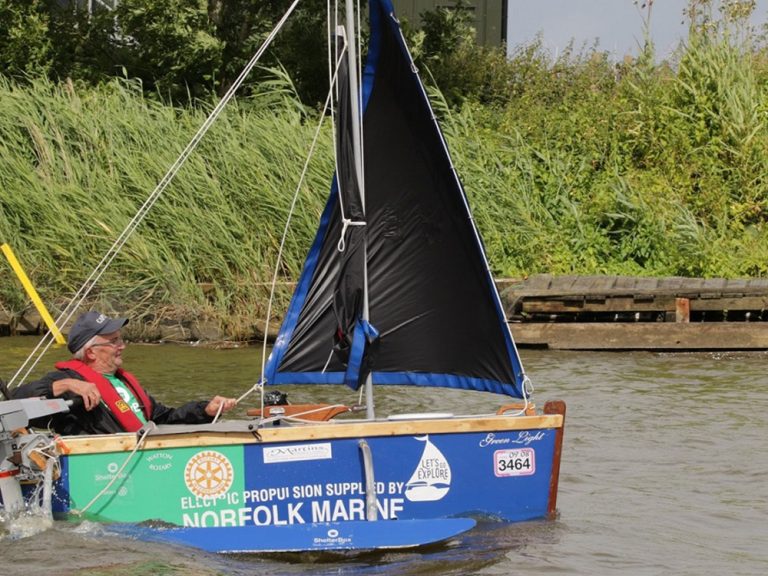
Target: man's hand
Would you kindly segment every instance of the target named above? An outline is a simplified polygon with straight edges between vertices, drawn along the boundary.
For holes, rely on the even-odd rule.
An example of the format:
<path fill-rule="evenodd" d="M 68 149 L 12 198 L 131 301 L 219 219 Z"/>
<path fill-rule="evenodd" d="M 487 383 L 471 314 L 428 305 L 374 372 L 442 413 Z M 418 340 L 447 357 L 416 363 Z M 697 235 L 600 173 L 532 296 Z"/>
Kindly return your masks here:
<path fill-rule="evenodd" d="M 86 411 L 89 411 L 98 406 L 101 400 L 101 396 L 96 385 L 90 382 L 80 380 L 72 378 L 66 378 L 53 382 L 52 387 L 52 393 L 56 398 L 68 392 L 81 396 L 83 400 Z"/>
<path fill-rule="evenodd" d="M 232 398 L 227 398 L 217 395 L 208 403 L 205 409 L 206 414 L 214 418 L 219 412 L 223 413 L 228 411 L 235 407 L 237 403 L 236 399 Z"/>

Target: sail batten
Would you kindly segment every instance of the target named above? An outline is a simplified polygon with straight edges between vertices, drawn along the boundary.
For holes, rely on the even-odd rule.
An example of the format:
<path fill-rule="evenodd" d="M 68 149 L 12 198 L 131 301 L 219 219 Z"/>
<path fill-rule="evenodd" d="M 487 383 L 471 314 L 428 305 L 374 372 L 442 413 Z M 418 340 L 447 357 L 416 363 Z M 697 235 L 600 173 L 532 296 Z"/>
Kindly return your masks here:
<path fill-rule="evenodd" d="M 339 255 L 337 245 L 342 230 L 339 187 L 334 184 L 317 235 L 267 368 L 267 383 L 345 383 L 355 388 L 370 370 L 374 383 L 451 387 L 487 391 L 522 397 L 524 375 L 465 196 L 424 90 L 401 35 L 398 23 L 391 16 L 390 0 L 370 0 L 371 40 L 363 83 L 365 176 L 366 202 L 352 216 L 365 220 L 367 225 L 346 229 L 348 254 Z M 359 271 L 367 263 L 369 324 L 361 319 L 359 293 Z M 354 181 L 342 187 L 345 210 L 357 206 L 346 190 L 356 191 Z M 339 171 L 350 173 L 341 160 Z M 337 145 L 340 155 L 349 146 Z M 337 131 L 342 138 L 347 131 L 342 127 Z"/>

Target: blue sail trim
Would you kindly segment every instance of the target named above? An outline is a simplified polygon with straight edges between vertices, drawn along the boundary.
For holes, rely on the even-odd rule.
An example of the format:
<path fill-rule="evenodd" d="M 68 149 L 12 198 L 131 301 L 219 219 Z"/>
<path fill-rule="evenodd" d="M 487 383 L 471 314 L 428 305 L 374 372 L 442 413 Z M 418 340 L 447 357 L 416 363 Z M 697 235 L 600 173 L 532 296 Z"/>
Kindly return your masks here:
<path fill-rule="evenodd" d="M 350 351 L 343 383 L 354 390 L 358 390 L 363 383 L 367 373 L 361 373 L 366 352 L 369 344 L 378 339 L 379 333 L 370 323 L 359 318 L 355 324 Z M 362 76 L 361 89 L 361 115 L 365 110 L 372 92 L 377 64 L 381 48 L 381 25 L 378 11 L 371 9 L 369 18 L 371 35 L 369 45 L 369 50 Z M 337 176 L 334 176 L 334 183 L 337 182 Z M 392 13 L 392 6 L 388 8 Z"/>
<path fill-rule="evenodd" d="M 359 319 L 355 325 L 347 369 L 344 376 L 344 384 L 355 390 L 359 389 L 363 382 L 361 375 L 361 371 L 363 359 L 368 346 L 377 340 L 379 336 L 379 332 L 367 321 Z"/>
<path fill-rule="evenodd" d="M 438 387 L 482 391 L 513 396 L 517 396 L 515 387 L 510 383 L 453 374 L 442 374 L 407 372 L 372 372 L 371 375 L 375 385 L 411 385 L 423 387 Z M 342 385 L 344 381 L 346 373 L 338 372 L 329 372 L 325 373 L 315 372 L 281 372 L 269 383 L 276 385 L 299 384 Z"/>
<path fill-rule="evenodd" d="M 276 372 L 288 347 L 295 329 L 315 272 L 318 260 L 323 244 L 338 197 L 338 183 L 336 174 L 334 174 L 329 199 L 323 212 L 317 234 L 308 255 L 296 289 L 265 367 L 264 374 L 264 381 L 269 384 L 276 384 Z M 381 43 L 380 19 L 378 11 L 372 11 L 370 18 L 371 34 L 369 45 L 369 55 L 367 59 L 362 81 L 362 110 L 364 110 L 373 88 L 375 74 Z M 350 381 L 358 376 L 362 356 L 357 363 L 356 373 L 348 368 L 347 373 Z M 392 13 L 393 9 L 390 3 L 387 10 Z"/>
<path fill-rule="evenodd" d="M 331 187 L 331 192 L 321 217 L 319 229 L 305 262 L 304 267 L 277 337 L 264 369 L 264 375 L 262 380 L 269 384 L 274 384 L 275 375 L 295 329 L 314 274 L 323 244 L 338 197 L 337 179 L 334 175 Z"/>
<path fill-rule="evenodd" d="M 263 380 L 268 384 L 276 384 L 276 374 L 295 329 L 315 272 L 318 260 L 330 222 L 331 217 L 338 201 L 338 176 L 334 174 L 329 198 L 323 212 L 317 234 L 308 255 L 296 289 L 265 367 Z M 364 111 L 373 88 L 376 66 L 381 48 L 381 24 L 378 11 L 372 10 L 370 17 L 371 36 L 369 42 L 369 53 L 364 70 L 361 87 L 362 97 L 362 110 Z M 393 14 L 393 8 L 390 3 L 385 2 L 388 12 Z"/>
<path fill-rule="evenodd" d="M 486 263 L 485 270 L 489 291 L 492 293 L 498 320 L 503 332 L 508 356 L 516 379 L 514 383 L 505 385 L 509 395 L 520 398 L 525 398 L 524 383 L 525 375 L 521 360 L 507 323 L 504 309 L 497 291 L 493 277 L 487 262 L 487 255 L 484 245 L 475 225 L 473 225 L 476 244 Z M 370 45 L 371 60 L 374 64 L 371 69 L 375 69 L 375 64 L 378 60 L 381 32 L 380 33 L 379 11 L 371 10 L 371 23 L 372 35 Z M 395 37 L 403 53 L 410 54 L 404 38 L 398 21 L 390 17 L 388 24 L 396 31 Z M 433 110 L 432 118 L 443 145 L 444 153 L 451 159 L 451 155 Z M 458 188 L 461 194 L 468 213 L 471 213 L 466 192 L 458 176 L 454 173 L 458 184 Z M 377 0 L 388 14 L 394 14 L 394 9 L 390 0 Z M 428 108 L 432 111 L 432 105 L 420 81 L 421 93 L 422 97 Z M 371 72 L 371 86 L 372 84 L 373 72 Z M 450 165 L 454 165 L 452 159 Z"/>
<path fill-rule="evenodd" d="M 338 199 L 337 179 L 334 175 L 329 198 L 323 213 L 318 231 L 307 258 L 297 286 L 265 369 L 265 380 L 267 384 L 347 384 L 353 387 L 354 380 L 359 379 L 365 356 L 366 340 L 356 324 L 349 362 L 345 372 L 277 372 L 280 366 L 295 330 L 311 284 Z M 375 385 L 409 385 L 443 387 L 485 391 L 523 398 L 524 371 L 517 350 L 506 322 L 506 317 L 488 265 L 482 240 L 475 228 L 475 242 L 486 260 L 485 273 L 489 290 L 493 296 L 498 321 L 503 328 L 505 343 L 513 374 L 514 382 L 483 379 L 452 374 L 405 372 L 373 372 L 372 377 Z M 395 39 L 406 55 L 408 51 L 390 0 L 371 0 L 369 49 L 361 84 L 362 110 L 366 110 L 370 99 L 383 44 L 384 26 L 389 26 L 395 33 Z M 451 158 L 444 137 L 432 113 L 432 117 L 443 144 L 444 152 Z M 466 192 L 456 176 L 464 203 L 468 206 Z M 421 96 L 431 111 L 429 100 L 421 85 Z M 373 9 L 377 4 L 382 10 Z"/>

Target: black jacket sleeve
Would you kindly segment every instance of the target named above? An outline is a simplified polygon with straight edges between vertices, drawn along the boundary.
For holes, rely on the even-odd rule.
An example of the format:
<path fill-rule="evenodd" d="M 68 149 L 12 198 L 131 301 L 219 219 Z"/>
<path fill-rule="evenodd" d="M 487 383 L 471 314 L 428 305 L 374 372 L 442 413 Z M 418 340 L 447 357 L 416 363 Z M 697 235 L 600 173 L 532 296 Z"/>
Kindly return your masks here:
<path fill-rule="evenodd" d="M 86 411 L 79 396 L 66 391 L 60 398 L 74 401 L 69 412 L 50 415 L 30 421 L 30 426 L 36 428 L 51 429 L 62 435 L 98 434 L 121 432 L 122 428 L 106 407 L 100 406 L 91 411 Z M 11 392 L 15 399 L 38 397 L 54 398 L 52 387 L 54 382 L 66 378 L 82 379 L 78 373 L 68 370 L 50 372 L 38 380 L 21 385 Z"/>
<path fill-rule="evenodd" d="M 90 411 L 86 411 L 78 395 L 67 392 L 61 398 L 75 401 L 68 413 L 56 414 L 31 421 L 30 427 L 52 429 L 62 435 L 98 434 L 108 434 L 125 431 L 109 410 L 102 404 Z M 204 413 L 207 401 L 189 402 L 177 408 L 168 407 L 158 402 L 150 395 L 152 420 L 158 424 L 198 424 L 211 422 L 213 418 Z M 40 379 L 17 387 L 11 392 L 14 398 L 46 397 L 53 398 L 52 386 L 55 381 L 67 378 L 83 379 L 78 373 L 68 370 L 50 372 Z"/>
<path fill-rule="evenodd" d="M 150 399 L 153 404 L 152 413 L 152 420 L 157 424 L 198 424 L 211 422 L 213 418 L 207 415 L 205 411 L 208 401 L 197 401 L 189 402 L 177 408 L 168 407 L 158 402 L 150 394 Z"/>
<path fill-rule="evenodd" d="M 66 378 L 73 377 L 63 371 L 55 371 L 47 374 L 39 380 L 23 384 L 12 390 L 12 395 L 15 399 L 40 397 L 53 398 L 52 386 L 55 381 Z"/>

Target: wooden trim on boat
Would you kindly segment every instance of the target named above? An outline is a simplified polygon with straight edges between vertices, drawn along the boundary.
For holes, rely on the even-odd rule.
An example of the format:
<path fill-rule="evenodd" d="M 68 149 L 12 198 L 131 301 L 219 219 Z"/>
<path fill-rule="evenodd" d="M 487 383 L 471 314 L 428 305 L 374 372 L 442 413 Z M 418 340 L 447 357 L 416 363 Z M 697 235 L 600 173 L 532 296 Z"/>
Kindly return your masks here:
<path fill-rule="evenodd" d="M 506 404 L 502 406 L 497 410 L 496 414 L 501 415 L 505 414 L 509 412 L 518 412 L 520 413 L 524 411 L 524 414 L 528 416 L 532 416 L 536 414 L 535 405 L 532 403 L 515 402 L 515 403 Z"/>
<path fill-rule="evenodd" d="M 143 449 L 154 449 L 303 441 L 307 442 L 334 439 L 384 436 L 487 432 L 562 428 L 564 418 L 560 413 L 532 416 L 498 416 L 492 415 L 426 420 L 332 422 L 290 426 L 272 426 L 261 428 L 254 426 L 252 430 L 218 432 L 210 430 L 177 434 L 155 434 L 147 437 Z M 72 455 L 95 453 L 130 451 L 136 446 L 137 438 L 135 434 L 119 434 L 92 436 L 69 436 L 62 439 Z"/>
<path fill-rule="evenodd" d="M 566 410 L 565 402 L 558 400 L 545 402 L 544 409 L 544 414 L 549 415 L 559 415 L 562 419 L 561 425 L 556 431 L 553 459 L 553 465 L 550 480 L 550 489 L 548 503 L 548 517 L 553 519 L 556 515 L 556 507 L 562 449 L 564 430 L 564 422 Z"/>

